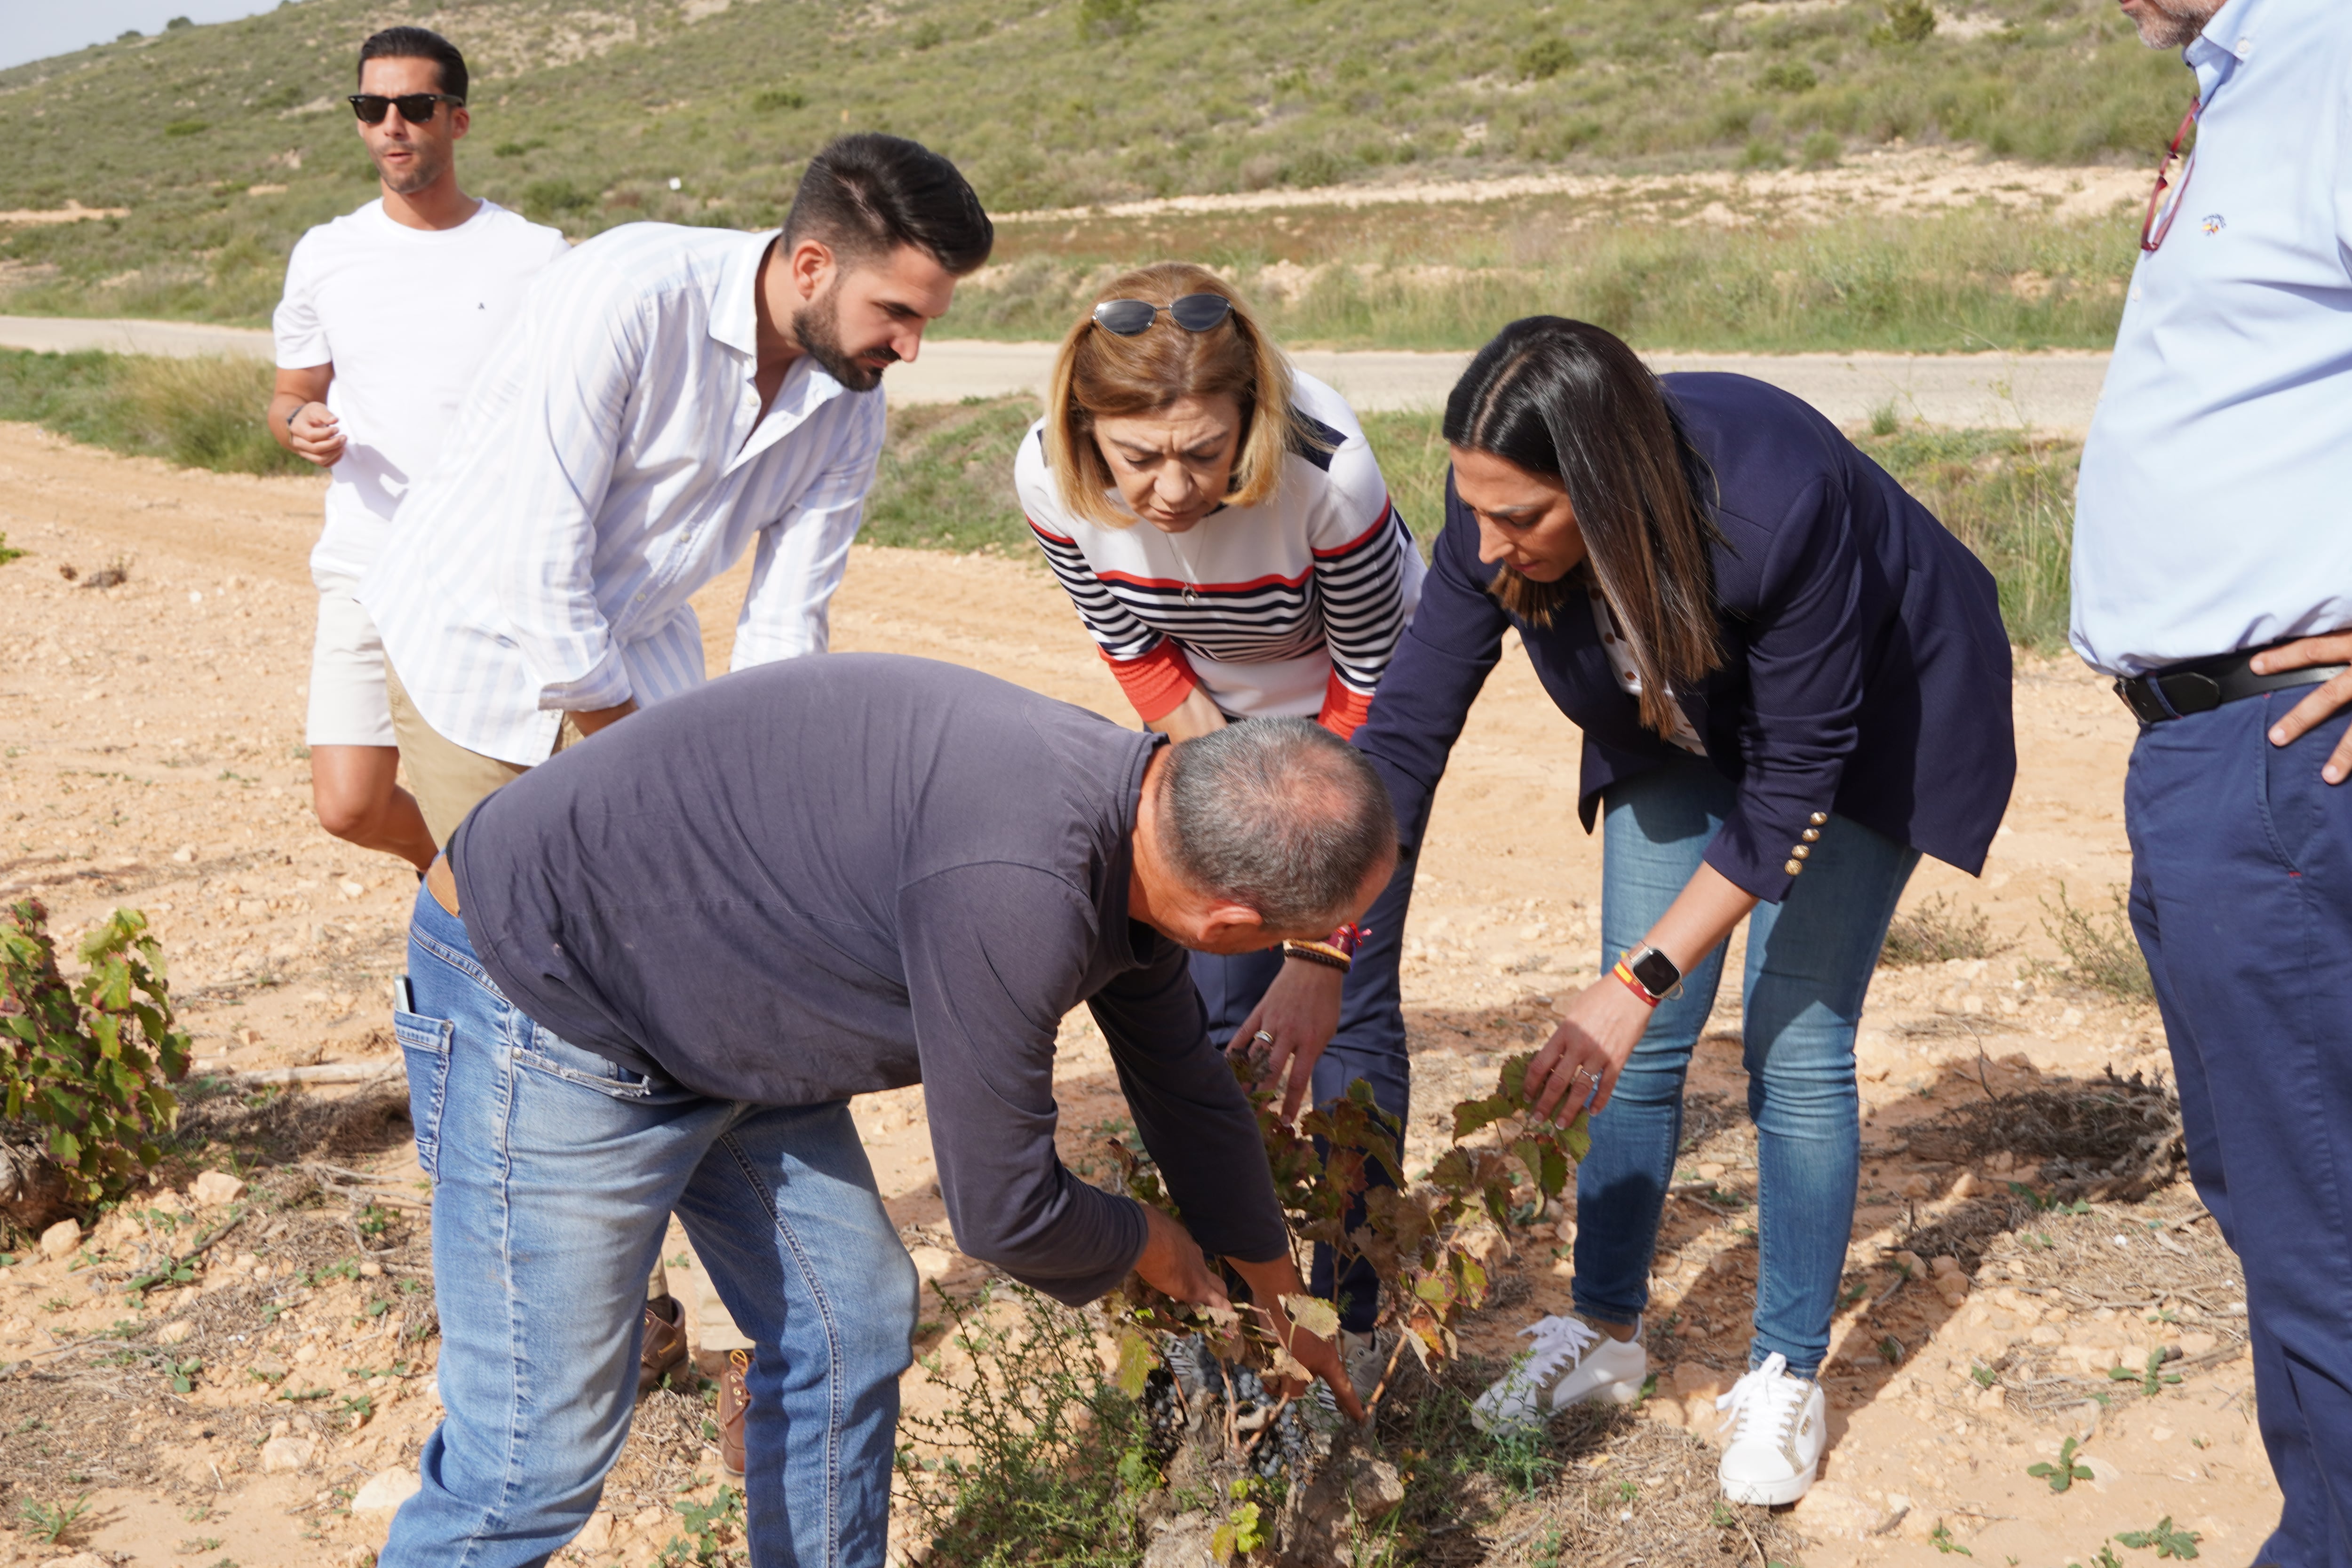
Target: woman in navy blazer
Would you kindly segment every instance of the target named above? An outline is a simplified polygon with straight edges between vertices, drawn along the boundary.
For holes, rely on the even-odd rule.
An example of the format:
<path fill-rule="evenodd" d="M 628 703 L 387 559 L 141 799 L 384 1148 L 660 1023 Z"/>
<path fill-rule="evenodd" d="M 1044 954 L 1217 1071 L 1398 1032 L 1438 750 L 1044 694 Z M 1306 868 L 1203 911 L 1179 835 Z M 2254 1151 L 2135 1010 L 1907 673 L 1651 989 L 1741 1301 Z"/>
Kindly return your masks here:
<path fill-rule="evenodd" d="M 1512 324 L 1481 352 L 1450 397 L 1444 427 L 1453 456 L 1445 519 L 1417 614 L 1357 738 L 1392 789 L 1407 856 L 1416 850 L 1449 752 L 1508 631 L 1516 628 L 1547 692 L 1584 734 L 1580 814 L 1604 821 L 1603 961 L 1617 966 L 1573 1000 L 1528 1075 L 1540 1109 L 1564 1116 L 1590 1104 L 1593 1146 L 1579 1172 L 1573 1316 L 1536 1326 L 1537 1352 L 1478 1402 L 1486 1425 L 1522 1426 L 1580 1397 L 1633 1398 L 1647 1371 L 1639 1332 L 1659 1219 L 1680 1139 L 1682 1090 L 1691 1052 L 1715 999 L 1725 938 L 1748 918 L 1744 1032 L 1751 1113 L 1759 1131 L 1759 1294 L 1748 1374 L 1738 1384 L 1721 1480 L 1737 1501 L 1792 1502 L 1813 1479 L 1825 1414 L 1817 1384 L 1848 1245 L 1859 1166 L 1853 1031 L 1895 902 L 1921 853 L 1979 872 L 2014 780 L 2010 652 L 1990 574 L 1916 501 L 1802 401 L 1759 382 L 1726 374 L 1654 376 L 1619 339 L 1584 323 L 1538 317 Z"/>

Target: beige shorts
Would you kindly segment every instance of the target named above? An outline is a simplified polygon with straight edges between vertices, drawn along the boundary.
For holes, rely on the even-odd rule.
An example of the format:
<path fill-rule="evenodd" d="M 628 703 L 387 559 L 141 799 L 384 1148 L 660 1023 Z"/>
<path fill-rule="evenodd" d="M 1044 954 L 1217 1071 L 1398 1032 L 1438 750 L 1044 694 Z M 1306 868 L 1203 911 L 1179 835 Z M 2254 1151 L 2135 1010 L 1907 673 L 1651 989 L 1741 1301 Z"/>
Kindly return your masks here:
<path fill-rule="evenodd" d="M 468 812 L 488 795 L 529 771 L 525 766 L 477 753 L 448 740 L 427 723 L 410 700 L 388 661 L 381 661 L 391 728 L 396 738 L 410 790 L 416 799 L 436 846 L 444 846 Z M 573 717 L 565 714 L 553 750 L 559 752 L 584 738 Z"/>
<path fill-rule="evenodd" d="M 305 740 L 307 746 L 394 746 L 397 741 L 387 699 L 383 642 L 368 611 L 352 596 L 357 576 L 346 574 L 318 573 L 320 601 L 309 687 Z"/>

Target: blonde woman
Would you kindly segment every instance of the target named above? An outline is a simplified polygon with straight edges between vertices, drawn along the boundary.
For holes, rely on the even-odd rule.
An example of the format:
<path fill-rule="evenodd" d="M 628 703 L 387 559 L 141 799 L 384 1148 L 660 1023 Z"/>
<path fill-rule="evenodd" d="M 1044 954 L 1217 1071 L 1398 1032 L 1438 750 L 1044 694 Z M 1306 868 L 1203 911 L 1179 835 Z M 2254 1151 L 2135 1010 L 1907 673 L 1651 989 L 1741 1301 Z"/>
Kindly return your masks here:
<path fill-rule="evenodd" d="M 1293 369 L 1228 285 L 1197 265 L 1161 262 L 1115 279 L 1060 346 L 1044 416 L 1023 441 L 1014 470 L 1021 503 L 1050 564 L 1143 723 L 1182 742 L 1241 719 L 1307 715 L 1345 738 L 1360 726 L 1417 601 L 1424 567 L 1351 409 L 1333 389 Z M 1362 923 L 1323 942 L 1231 958 L 1195 953 L 1191 965 L 1220 1046 L 1241 1037 L 1289 1078 L 1284 1114 L 1294 1115 L 1310 1081 L 1318 1102 L 1365 1079 L 1383 1111 L 1407 1114 L 1408 1070 L 1394 962 L 1377 959 L 1399 942 L 1412 877 L 1407 865 Z M 1370 1331 L 1379 1305 L 1368 1269 L 1335 1281 L 1352 1366 L 1371 1360 Z M 1332 1259 L 1318 1247 L 1314 1289 L 1333 1296 Z M 1292 1055 L 1295 1042 L 1330 1037 L 1319 1061 Z"/>

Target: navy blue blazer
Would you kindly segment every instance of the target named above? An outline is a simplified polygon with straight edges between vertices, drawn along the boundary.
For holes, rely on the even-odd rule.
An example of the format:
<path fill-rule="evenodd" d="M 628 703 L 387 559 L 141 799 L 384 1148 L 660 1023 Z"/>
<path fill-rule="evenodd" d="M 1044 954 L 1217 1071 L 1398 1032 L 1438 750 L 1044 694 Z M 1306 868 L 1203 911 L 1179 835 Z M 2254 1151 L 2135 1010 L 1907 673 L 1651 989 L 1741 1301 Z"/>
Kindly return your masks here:
<path fill-rule="evenodd" d="M 1937 519 L 1806 403 L 1762 382 L 1729 374 L 1669 374 L 1661 379 L 1691 441 L 1716 475 L 1722 544 L 1712 552 L 1723 664 L 1677 698 L 1714 766 L 1736 786 L 1735 803 L 1705 858 L 1733 883 L 1769 903 L 1784 898 L 1803 860 L 1790 854 L 1816 813 L 1833 812 L 1973 874 L 1979 871 L 2015 779 L 2011 655 L 1991 574 Z M 1540 629 L 1507 614 L 1484 588 L 1493 572 L 1477 562 L 1478 529 L 1448 481 L 1445 521 L 1414 617 L 1354 739 L 1389 784 L 1407 852 L 1417 849 L 1435 788 L 1473 702 L 1514 626 L 1548 694 L 1584 734 L 1579 810 L 1589 832 L 1607 787 L 1685 754 L 1640 724 L 1636 700 L 1619 687 L 1585 604 L 1574 600 Z"/>

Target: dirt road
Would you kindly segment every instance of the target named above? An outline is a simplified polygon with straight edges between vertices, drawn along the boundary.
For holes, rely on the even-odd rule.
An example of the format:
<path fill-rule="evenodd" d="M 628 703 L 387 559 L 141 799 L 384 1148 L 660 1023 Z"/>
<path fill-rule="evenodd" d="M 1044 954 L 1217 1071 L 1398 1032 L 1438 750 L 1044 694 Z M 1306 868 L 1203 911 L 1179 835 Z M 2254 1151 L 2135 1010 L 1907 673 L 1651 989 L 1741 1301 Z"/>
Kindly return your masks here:
<path fill-rule="evenodd" d="M 2105 1537 L 2171 1516 L 2217 1561 L 2245 1561 L 2275 1517 L 2276 1499 L 2251 1421 L 2242 1294 L 2186 1187 L 2062 1215 L 2007 1196 L 2048 1155 L 2019 1141 L 2035 1095 L 2163 1063 L 2155 1019 L 2033 968 L 2055 954 L 2041 922 L 2059 887 L 2094 909 L 2126 875 L 2118 803 L 2131 723 L 2094 679 L 2063 661 L 2021 669 L 2016 702 L 2024 771 L 1983 881 L 1926 865 L 1906 903 L 1941 892 L 1984 911 L 2005 947 L 1990 959 L 1881 973 L 1859 1044 L 1868 1157 L 1851 1260 L 1863 1289 L 1841 1318 L 1829 1386 L 1836 1441 L 1823 1482 L 1790 1521 L 1815 1542 L 1807 1562 L 1941 1564 L 1937 1542 L 1969 1549 L 1979 1563 L 2089 1562 Z M 0 531 L 26 553 L 0 573 L 0 898 L 37 894 L 68 935 L 118 904 L 151 913 L 207 1071 L 335 1062 L 394 1066 L 383 1016 L 415 881 L 404 868 L 328 839 L 310 818 L 300 724 L 312 603 L 303 561 L 318 524 L 319 484 L 186 472 L 80 448 L 26 426 L 0 426 Z M 84 1289 L 73 1257 L 0 1268 L 0 1505 L 94 1489 L 88 1547 L 193 1568 L 227 1553 L 247 1568 L 353 1562 L 385 1529 L 364 1484 L 404 1474 L 434 1417 L 427 1359 L 386 1369 L 366 1279 L 317 1273 L 336 1253 L 301 1258 L 297 1311 L 258 1315 L 270 1249 L 256 1245 L 142 1310 Z M 1555 1006 L 1597 976 L 1598 846 L 1575 826 L 1576 733 L 1546 703 L 1523 659 L 1506 658 L 1476 708 L 1435 806 L 1404 973 L 1416 1083 L 1407 1166 L 1421 1170 L 1444 1145 L 1447 1110 L 1548 1028 Z M 1654 1419 L 1711 1432 L 1710 1394 L 1740 1368 L 1753 1274 L 1755 1171 L 1733 1001 L 1712 1023 L 1695 1073 L 1689 1201 L 1675 1203 L 1654 1280 Z M 835 607 L 834 646 L 950 658 L 1132 721 L 1051 578 L 1025 563 L 859 547 Z M 925 1273 L 958 1289 L 980 1278 L 943 1226 L 919 1095 L 906 1090 L 857 1105 L 885 1191 Z M 642 1432 L 615 1478 L 593 1562 L 642 1564 L 666 1539 L 667 1501 Z M 1467 1348 L 1503 1356 L 1524 1322 L 1567 1305 L 1567 1268 L 1549 1246 L 1522 1247 L 1502 1306 L 1474 1320 Z M 1060 1081 L 1068 1159 L 1123 1114 L 1099 1037 L 1073 1017 Z M 185 1395 L 142 1372 L 108 1373 L 74 1335 L 170 1334 L 186 1319 L 210 1359 Z M 327 1169 L 363 1167 L 421 1226 L 429 1203 L 398 1124 Z M 2025 1470 L 2081 1436 L 2095 1477 L 2059 1495 Z M 702 595 L 711 668 L 723 668 L 740 574 Z M 2105 1373 L 2171 1349 L 2187 1380 L 2147 1395 Z M 1956 1252 L 1962 1277 L 1913 1284 L 1899 1253 Z M 0 1564 L 57 1556 L 22 1532 L 0 1535 Z M 310 1376 L 351 1415 L 271 1394 Z M 129 581 L 93 591 L 65 579 L 120 561 Z"/>
<path fill-rule="evenodd" d="M 2106 371 L 2105 353 L 2060 351 L 2028 354 L 1910 355 L 1882 353 L 1760 355 L 1660 353 L 1648 357 L 1658 371 L 1703 370 L 1748 374 L 1786 388 L 1846 426 L 1866 422 L 1878 408 L 1892 407 L 1903 419 L 1954 427 L 2031 427 L 2046 432 L 2080 434 L 2087 426 Z M 267 331 L 191 323 L 0 316 L 0 346 L 58 352 L 83 349 L 175 356 L 223 353 L 268 358 L 272 351 Z M 936 338 L 928 342 L 917 362 L 890 371 L 886 386 L 894 403 L 931 404 L 1045 388 L 1054 345 Z M 1439 408 L 1469 357 L 1468 353 L 1305 350 L 1293 355 L 1301 368 L 1336 386 L 1361 409 Z"/>

